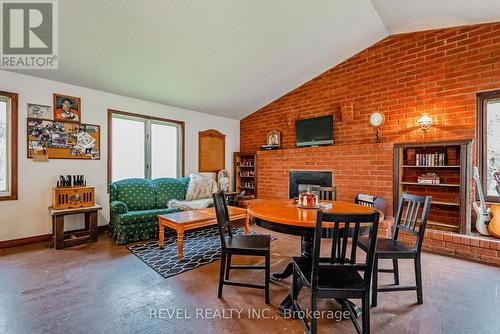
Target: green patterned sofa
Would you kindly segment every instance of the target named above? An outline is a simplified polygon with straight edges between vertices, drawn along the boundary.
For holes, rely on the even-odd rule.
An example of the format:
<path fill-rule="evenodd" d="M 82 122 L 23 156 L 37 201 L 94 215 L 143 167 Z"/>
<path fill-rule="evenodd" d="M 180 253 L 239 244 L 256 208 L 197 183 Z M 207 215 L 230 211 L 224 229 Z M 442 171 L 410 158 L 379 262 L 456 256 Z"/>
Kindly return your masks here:
<path fill-rule="evenodd" d="M 124 244 L 141 240 L 146 240 L 158 236 L 158 232 L 157 215 L 180 211 L 179 209 L 167 208 L 167 202 L 173 199 L 180 200 L 185 200 L 190 178 L 186 177 L 177 179 L 171 178 L 162 178 L 151 180 L 136 178 L 128 179 L 117 181 L 111 184 L 109 189 L 110 201 L 110 213 L 109 232 L 112 238 L 116 240 L 117 244 Z"/>

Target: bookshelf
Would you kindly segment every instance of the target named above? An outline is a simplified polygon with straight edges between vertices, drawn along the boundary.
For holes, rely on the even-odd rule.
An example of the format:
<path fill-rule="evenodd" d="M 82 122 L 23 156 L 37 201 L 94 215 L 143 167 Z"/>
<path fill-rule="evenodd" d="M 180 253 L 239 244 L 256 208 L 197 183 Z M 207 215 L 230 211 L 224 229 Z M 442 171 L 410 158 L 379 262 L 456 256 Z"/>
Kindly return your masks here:
<path fill-rule="evenodd" d="M 428 220 L 428 228 L 456 232 L 464 234 L 470 233 L 471 229 L 470 194 L 472 140 L 458 140 L 456 141 L 440 141 L 425 143 L 399 143 L 394 145 L 394 214 L 395 216 L 401 193 L 406 192 L 419 195 L 429 195 L 433 197 Z M 438 178 L 440 183 L 421 183 L 424 182 L 438 182 Z"/>
<path fill-rule="evenodd" d="M 233 158 L 234 167 L 235 185 L 235 191 L 240 193 L 245 190 L 245 196 L 243 197 L 240 196 L 240 199 L 251 199 L 256 197 L 257 191 L 257 161 L 255 152 L 235 152 Z"/>

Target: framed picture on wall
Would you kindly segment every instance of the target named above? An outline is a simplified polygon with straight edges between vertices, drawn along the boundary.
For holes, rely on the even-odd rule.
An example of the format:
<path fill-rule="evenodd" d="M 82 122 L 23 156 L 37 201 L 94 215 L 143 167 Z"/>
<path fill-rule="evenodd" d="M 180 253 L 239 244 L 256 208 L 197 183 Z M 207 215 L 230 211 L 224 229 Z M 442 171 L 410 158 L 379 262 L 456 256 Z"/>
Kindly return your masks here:
<path fill-rule="evenodd" d="M 52 119 L 52 108 L 49 106 L 36 104 L 28 103 L 27 106 L 27 117 L 30 118 L 48 119 Z"/>
<path fill-rule="evenodd" d="M 54 121 L 64 122 L 68 122 L 81 123 L 81 102 L 80 98 L 58 94 L 53 94 Z"/>

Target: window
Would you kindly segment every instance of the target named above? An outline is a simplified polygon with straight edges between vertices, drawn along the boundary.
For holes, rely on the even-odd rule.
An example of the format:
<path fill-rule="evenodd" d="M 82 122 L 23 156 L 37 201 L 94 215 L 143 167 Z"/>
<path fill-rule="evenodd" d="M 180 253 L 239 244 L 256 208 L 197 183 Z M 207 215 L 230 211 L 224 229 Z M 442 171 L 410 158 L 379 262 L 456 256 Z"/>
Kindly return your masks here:
<path fill-rule="evenodd" d="M 130 178 L 144 178 L 151 179 L 163 177 L 180 177 L 184 174 L 183 153 L 184 123 L 165 119 L 122 112 L 109 109 L 108 116 L 108 139 L 109 143 L 108 176 L 109 182 Z"/>
<path fill-rule="evenodd" d="M 494 202 L 500 202 L 500 90 L 497 91 L 478 93 L 478 121 L 479 153 L 480 169 L 486 200 Z"/>
<path fill-rule="evenodd" d="M 17 105 L 18 97 L 16 93 L 0 92 L 0 200 L 17 200 L 17 116 L 18 110 Z"/>

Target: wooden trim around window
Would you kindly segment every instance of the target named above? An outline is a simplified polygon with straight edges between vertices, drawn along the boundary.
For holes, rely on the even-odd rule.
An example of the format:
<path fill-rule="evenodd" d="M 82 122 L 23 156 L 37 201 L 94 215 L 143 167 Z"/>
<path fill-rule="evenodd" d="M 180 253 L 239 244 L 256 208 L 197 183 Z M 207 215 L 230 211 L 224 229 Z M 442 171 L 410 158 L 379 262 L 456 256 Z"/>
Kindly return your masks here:
<path fill-rule="evenodd" d="M 477 136 L 478 140 L 477 159 L 483 190 L 487 192 L 487 164 L 486 160 L 487 152 L 487 146 L 486 142 L 487 136 L 487 125 L 486 104 L 489 99 L 500 99 L 500 90 L 495 90 L 493 91 L 481 92 L 476 94 L 477 112 Z M 486 202 L 500 202 L 500 196 L 488 196 L 486 192 L 484 195 Z"/>
<path fill-rule="evenodd" d="M 169 119 L 146 115 L 138 114 L 111 109 L 108 109 L 108 120 L 107 124 L 108 142 L 108 147 L 107 172 L 108 186 L 112 181 L 112 118 L 113 114 L 140 118 L 150 120 L 154 120 L 164 122 L 174 123 L 179 125 L 181 129 L 181 177 L 185 176 L 185 123 L 181 121 Z"/>
<path fill-rule="evenodd" d="M 11 103 L 10 110 L 10 159 L 10 196 L 0 196 L 0 201 L 11 200 L 18 200 L 18 94 L 2 91 L 0 91 L 0 95 L 10 98 Z"/>

